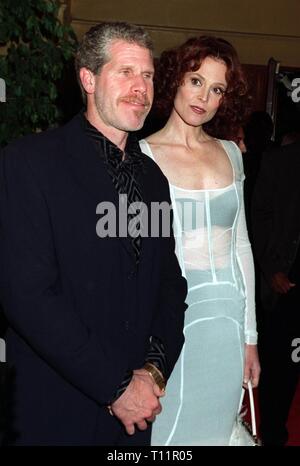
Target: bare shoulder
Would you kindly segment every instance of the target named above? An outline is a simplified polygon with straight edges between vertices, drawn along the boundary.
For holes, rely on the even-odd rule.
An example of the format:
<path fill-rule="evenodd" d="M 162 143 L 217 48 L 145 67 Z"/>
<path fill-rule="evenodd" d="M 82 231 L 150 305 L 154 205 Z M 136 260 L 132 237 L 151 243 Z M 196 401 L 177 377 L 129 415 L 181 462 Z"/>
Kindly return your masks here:
<path fill-rule="evenodd" d="M 152 134 L 146 138 L 146 141 L 153 147 L 158 147 L 166 145 L 168 145 L 168 138 L 166 138 L 163 131 L 161 130 L 157 132 Z"/>
<path fill-rule="evenodd" d="M 163 132 L 164 131 L 160 130 L 156 132 L 148 136 L 147 135 L 146 141 L 151 145 L 156 145 L 160 144 L 164 141 Z"/>
<path fill-rule="evenodd" d="M 222 140 L 216 139 L 212 139 L 206 143 L 207 145 L 206 150 L 209 155 L 210 153 L 210 157 L 215 160 L 216 164 L 217 163 L 228 165 L 231 165 L 229 161 L 228 147 L 227 146 L 223 144 Z"/>
<path fill-rule="evenodd" d="M 174 145 L 170 139 L 169 141 L 169 138 L 165 136 L 164 132 L 161 130 L 155 133 L 154 133 L 146 138 L 147 143 L 151 146 L 151 149 L 155 156 L 159 158 L 163 156 L 163 157 L 169 154 Z"/>
<path fill-rule="evenodd" d="M 222 145 L 222 141 L 216 138 L 210 138 L 206 143 L 207 145 L 207 149 L 211 152 L 215 153 L 216 154 L 221 154 L 226 153 L 226 151 L 223 144 Z"/>

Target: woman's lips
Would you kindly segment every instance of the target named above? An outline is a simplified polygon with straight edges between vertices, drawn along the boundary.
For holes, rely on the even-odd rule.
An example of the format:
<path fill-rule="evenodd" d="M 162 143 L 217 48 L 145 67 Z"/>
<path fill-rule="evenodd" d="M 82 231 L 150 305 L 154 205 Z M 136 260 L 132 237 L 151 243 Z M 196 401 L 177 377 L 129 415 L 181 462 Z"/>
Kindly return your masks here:
<path fill-rule="evenodd" d="M 196 106 L 191 106 L 192 110 L 196 113 L 200 115 L 204 114 L 205 112 L 206 114 L 206 110 L 200 107 Z"/>

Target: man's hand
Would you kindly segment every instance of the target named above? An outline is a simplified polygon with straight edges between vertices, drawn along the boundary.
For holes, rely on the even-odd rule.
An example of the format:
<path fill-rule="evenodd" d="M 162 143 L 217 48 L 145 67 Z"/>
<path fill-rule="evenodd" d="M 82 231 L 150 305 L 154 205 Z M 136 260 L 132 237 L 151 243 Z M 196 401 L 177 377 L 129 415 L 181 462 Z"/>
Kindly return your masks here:
<path fill-rule="evenodd" d="M 273 290 L 277 293 L 281 294 L 285 294 L 293 287 L 297 284 L 290 282 L 288 277 L 285 273 L 281 272 L 277 272 L 272 276 L 271 281 L 271 286 Z"/>
<path fill-rule="evenodd" d="M 159 398 L 164 395 L 164 391 L 160 390 L 158 386 L 154 382 L 152 378 L 145 369 L 134 370 L 132 379 L 126 390 L 111 406 L 111 410 L 116 417 L 122 422 L 128 434 L 133 435 L 135 431 L 135 423 L 140 430 L 145 430 L 147 427 L 147 422 L 153 422 L 157 414 L 161 412 L 161 406 Z"/>
<path fill-rule="evenodd" d="M 247 384 L 250 379 L 253 388 L 257 387 L 259 380 L 261 370 L 259 360 L 258 353 L 256 345 L 251 345 L 245 344 L 245 362 L 244 375 L 243 384 L 244 388 L 247 388 Z"/>

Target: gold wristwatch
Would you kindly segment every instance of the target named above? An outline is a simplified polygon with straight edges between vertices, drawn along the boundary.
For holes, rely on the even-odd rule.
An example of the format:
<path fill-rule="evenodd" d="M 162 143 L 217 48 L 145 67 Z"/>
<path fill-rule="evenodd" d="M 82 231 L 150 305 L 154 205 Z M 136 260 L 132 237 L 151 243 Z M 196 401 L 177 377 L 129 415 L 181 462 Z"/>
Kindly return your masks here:
<path fill-rule="evenodd" d="M 166 384 L 165 378 L 163 376 L 161 372 L 154 364 L 147 362 L 144 366 L 143 368 L 146 370 L 153 379 L 155 383 L 156 383 L 161 390 L 165 390 Z"/>

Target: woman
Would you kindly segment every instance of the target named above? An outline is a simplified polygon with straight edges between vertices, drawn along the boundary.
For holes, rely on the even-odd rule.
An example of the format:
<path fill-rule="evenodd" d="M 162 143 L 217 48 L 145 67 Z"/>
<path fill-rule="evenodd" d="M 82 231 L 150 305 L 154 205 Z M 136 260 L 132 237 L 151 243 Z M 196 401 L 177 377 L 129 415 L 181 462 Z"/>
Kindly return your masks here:
<path fill-rule="evenodd" d="M 260 372 L 256 345 L 257 339 L 254 300 L 254 273 L 251 249 L 246 228 L 243 201 L 243 168 L 240 150 L 233 142 L 215 139 L 214 135 L 227 131 L 225 122 L 235 134 L 241 125 L 247 104 L 246 87 L 236 53 L 232 46 L 224 40 L 212 37 L 203 36 L 190 39 L 179 48 L 163 53 L 157 69 L 157 94 L 159 108 L 171 111 L 168 121 L 162 129 L 140 142 L 142 151 L 154 159 L 168 179 L 173 206 L 177 256 L 188 285 L 188 308 L 185 318 L 185 345 L 168 383 L 166 396 L 163 400 L 163 410 L 153 425 L 152 445 L 228 445 L 235 418 L 238 410 L 242 387 L 250 378 L 253 386 L 257 386 Z"/>

